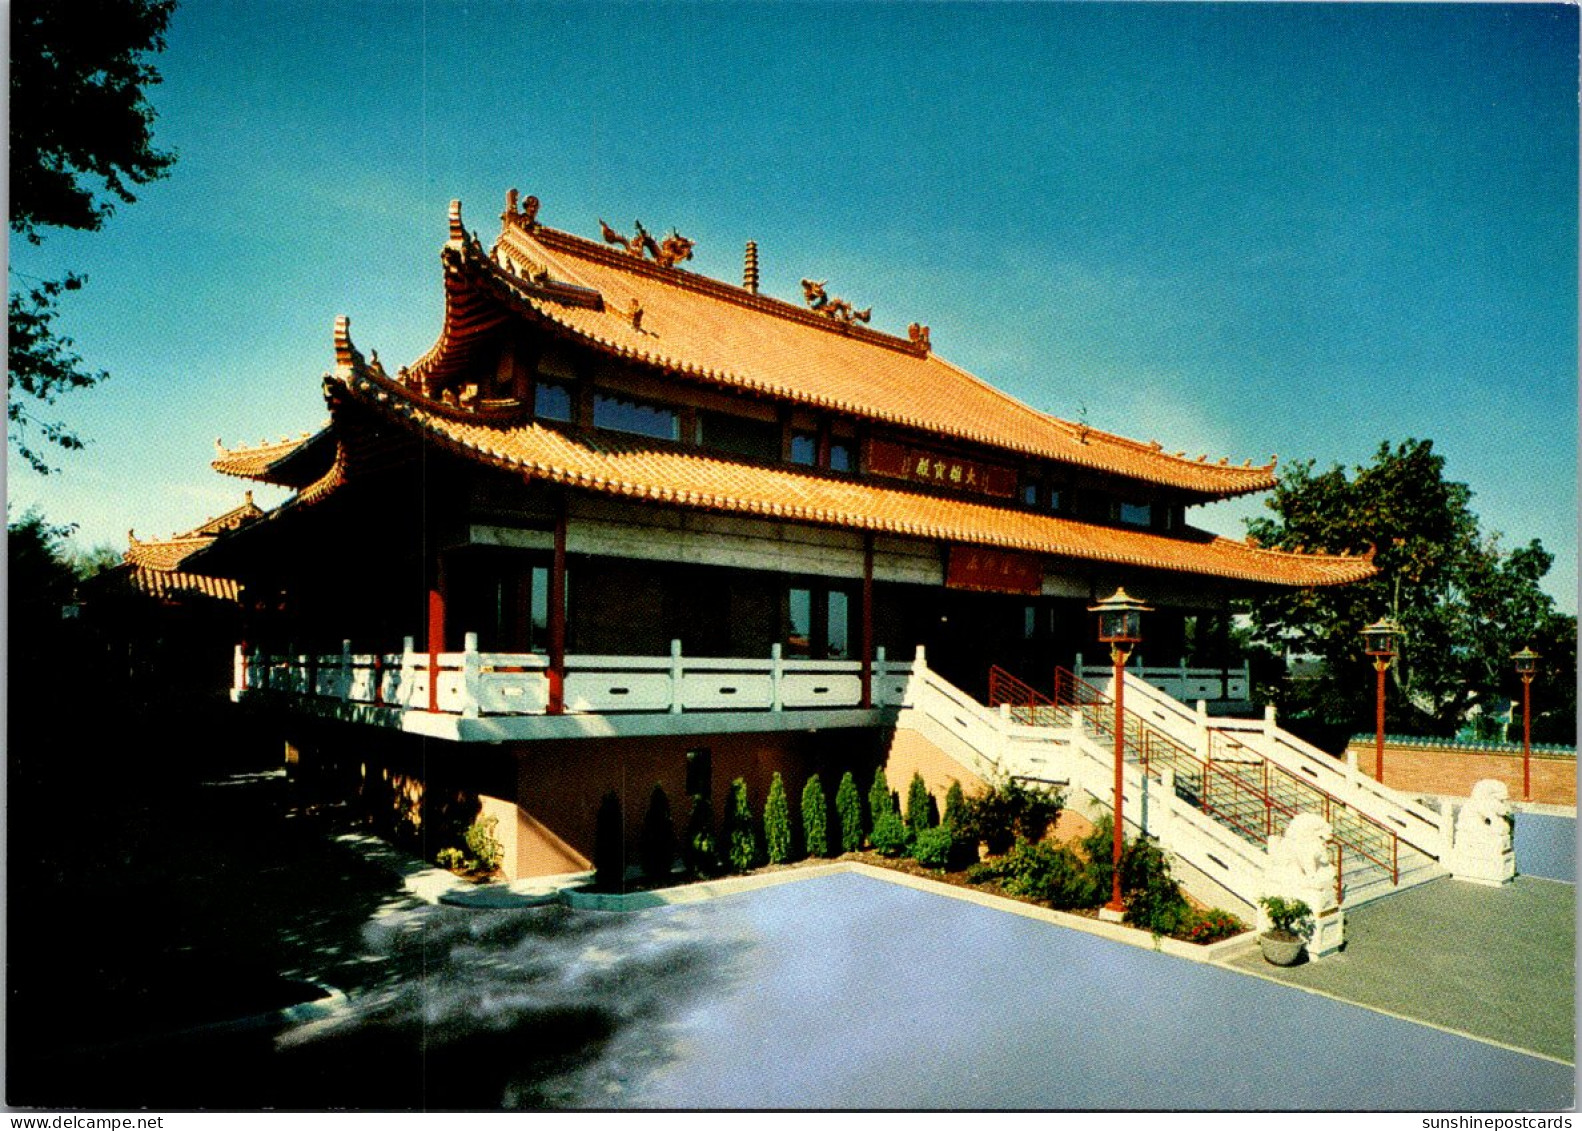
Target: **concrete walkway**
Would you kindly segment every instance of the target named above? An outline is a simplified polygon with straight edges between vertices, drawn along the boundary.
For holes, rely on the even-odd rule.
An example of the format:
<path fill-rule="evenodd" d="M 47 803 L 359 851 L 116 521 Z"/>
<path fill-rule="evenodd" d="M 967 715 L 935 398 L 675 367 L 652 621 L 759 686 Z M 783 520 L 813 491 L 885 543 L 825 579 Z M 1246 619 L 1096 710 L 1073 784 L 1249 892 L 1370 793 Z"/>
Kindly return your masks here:
<path fill-rule="evenodd" d="M 1575 1064 L 1575 888 L 1572 884 L 1523 875 L 1507 886 L 1496 889 L 1445 878 L 1360 908 L 1347 916 L 1347 945 L 1342 953 L 1319 962 L 1284 969 L 1267 964 L 1255 948 L 1227 960 L 1227 966 L 1495 1043 Z"/>

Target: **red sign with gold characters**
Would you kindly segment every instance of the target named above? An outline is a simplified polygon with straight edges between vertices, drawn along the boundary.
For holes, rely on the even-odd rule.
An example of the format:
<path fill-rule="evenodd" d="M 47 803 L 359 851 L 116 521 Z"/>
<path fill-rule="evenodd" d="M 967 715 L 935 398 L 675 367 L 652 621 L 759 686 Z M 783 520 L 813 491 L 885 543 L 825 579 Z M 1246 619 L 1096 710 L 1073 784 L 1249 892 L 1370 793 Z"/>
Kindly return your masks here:
<path fill-rule="evenodd" d="M 1018 474 L 1010 469 L 963 459 L 930 450 L 911 447 L 875 439 L 869 443 L 868 468 L 873 473 L 946 488 L 1011 499 L 1017 492 Z"/>
<path fill-rule="evenodd" d="M 1037 595 L 1042 592 L 1043 570 L 1040 559 L 1033 555 L 969 546 L 951 546 L 948 553 L 945 585 L 950 588 L 1032 595 Z"/>

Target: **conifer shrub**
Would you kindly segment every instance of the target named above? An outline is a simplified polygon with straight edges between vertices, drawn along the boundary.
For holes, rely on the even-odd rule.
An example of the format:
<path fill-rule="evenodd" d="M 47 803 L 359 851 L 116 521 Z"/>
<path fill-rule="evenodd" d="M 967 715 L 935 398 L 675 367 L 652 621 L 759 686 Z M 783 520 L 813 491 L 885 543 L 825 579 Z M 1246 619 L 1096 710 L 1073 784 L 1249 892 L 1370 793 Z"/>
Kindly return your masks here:
<path fill-rule="evenodd" d="M 789 862 L 793 855 L 793 841 L 789 805 L 781 774 L 777 771 L 773 775 L 764 813 L 764 835 L 766 853 L 769 863 L 780 864 Z"/>
<path fill-rule="evenodd" d="M 640 861 L 643 873 L 650 884 L 666 883 L 671 876 L 676 854 L 676 843 L 671 806 L 662 785 L 656 783 L 651 794 L 640 837 Z"/>
<path fill-rule="evenodd" d="M 744 778 L 737 778 L 733 782 L 722 829 L 722 836 L 725 846 L 727 863 L 730 869 L 739 873 L 747 872 L 759 864 L 760 847 Z"/>
<path fill-rule="evenodd" d="M 807 781 L 801 796 L 800 810 L 805 851 L 809 857 L 824 857 L 829 855 L 828 813 L 822 785 L 818 775 L 814 774 Z"/>
<path fill-rule="evenodd" d="M 863 842 L 862 814 L 860 797 L 852 774 L 848 771 L 843 776 L 838 786 L 836 798 L 836 813 L 839 823 L 840 846 L 842 852 L 856 852 L 861 850 Z"/>
<path fill-rule="evenodd" d="M 882 855 L 889 857 L 901 856 L 907 848 L 907 830 L 905 824 L 897 813 L 887 810 L 882 813 L 875 823 L 871 838 L 873 848 Z"/>
<path fill-rule="evenodd" d="M 868 820 L 867 831 L 871 834 L 883 814 L 896 812 L 894 798 L 888 783 L 883 767 L 877 768 L 867 796 L 868 806 Z"/>
<path fill-rule="evenodd" d="M 683 849 L 684 862 L 688 871 L 694 875 L 707 877 L 718 873 L 720 865 L 720 856 L 711 800 L 706 794 L 692 796 L 692 807 L 689 817 Z"/>
<path fill-rule="evenodd" d="M 909 784 L 905 813 L 905 821 L 910 835 L 914 839 L 921 833 L 937 823 L 937 811 L 931 813 L 932 797 L 923 778 L 919 772 L 915 772 Z"/>
<path fill-rule="evenodd" d="M 954 869 L 963 869 L 977 862 L 979 839 L 966 827 L 966 802 L 960 782 L 953 780 L 946 794 L 945 810 L 940 824 L 952 831 L 950 858 L 945 866 Z"/>
<path fill-rule="evenodd" d="M 599 890 L 615 892 L 623 890 L 626 861 L 625 856 L 622 810 L 618 794 L 612 790 L 603 795 L 596 818 L 594 864 L 595 868 L 595 885 Z"/>
<path fill-rule="evenodd" d="M 950 827 L 945 824 L 931 828 L 926 828 L 915 836 L 913 846 L 913 856 L 921 866 L 933 869 L 944 869 L 952 863 L 955 853 L 955 837 Z"/>

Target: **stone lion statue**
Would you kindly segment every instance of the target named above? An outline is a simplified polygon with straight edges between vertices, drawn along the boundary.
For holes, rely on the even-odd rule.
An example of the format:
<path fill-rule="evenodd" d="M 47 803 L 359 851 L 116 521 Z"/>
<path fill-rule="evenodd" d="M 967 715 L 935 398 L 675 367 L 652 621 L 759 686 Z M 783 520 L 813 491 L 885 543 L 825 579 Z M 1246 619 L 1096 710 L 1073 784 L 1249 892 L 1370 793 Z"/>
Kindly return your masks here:
<path fill-rule="evenodd" d="M 1322 882 L 1326 874 L 1333 878 L 1328 861 L 1328 843 L 1332 834 L 1331 827 L 1317 815 L 1304 813 L 1292 818 L 1284 835 L 1271 838 L 1268 849 L 1271 869 L 1291 875 L 1293 879 L 1300 875 L 1305 886 Z"/>
<path fill-rule="evenodd" d="M 1470 853 L 1502 854 L 1511 848 L 1514 819 L 1507 786 L 1503 781 L 1489 779 L 1480 781 L 1473 786 L 1470 799 L 1462 807 L 1457 817 L 1455 831 L 1457 849 Z"/>

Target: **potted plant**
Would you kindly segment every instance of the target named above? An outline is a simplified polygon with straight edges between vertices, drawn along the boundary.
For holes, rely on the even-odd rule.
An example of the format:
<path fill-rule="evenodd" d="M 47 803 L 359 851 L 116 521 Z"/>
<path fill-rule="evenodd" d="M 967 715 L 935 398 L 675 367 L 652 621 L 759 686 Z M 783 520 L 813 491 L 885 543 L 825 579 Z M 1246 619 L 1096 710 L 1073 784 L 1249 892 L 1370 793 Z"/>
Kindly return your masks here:
<path fill-rule="evenodd" d="M 1267 962 L 1280 966 L 1291 966 L 1300 961 L 1305 947 L 1305 934 L 1311 927 L 1311 908 L 1302 900 L 1290 900 L 1277 896 L 1261 898 L 1260 904 L 1265 911 L 1271 928 L 1259 936 L 1259 946 Z"/>

